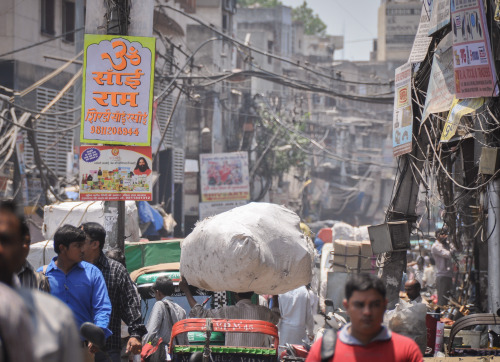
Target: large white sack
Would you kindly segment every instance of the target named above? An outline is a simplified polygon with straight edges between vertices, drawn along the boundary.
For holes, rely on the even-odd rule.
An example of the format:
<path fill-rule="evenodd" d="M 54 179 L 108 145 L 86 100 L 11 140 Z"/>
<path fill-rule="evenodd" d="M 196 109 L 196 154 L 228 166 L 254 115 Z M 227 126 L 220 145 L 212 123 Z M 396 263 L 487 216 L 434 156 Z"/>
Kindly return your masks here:
<path fill-rule="evenodd" d="M 355 241 L 355 235 L 354 228 L 350 225 L 344 222 L 337 222 L 332 228 L 332 241 L 339 240 Z"/>
<path fill-rule="evenodd" d="M 352 228 L 354 229 L 354 241 L 363 241 L 370 240 L 368 230 L 368 226 L 366 225 L 364 226 L 356 227 Z"/>
<path fill-rule="evenodd" d="M 206 219 L 198 223 L 193 231 L 182 243 L 180 272 L 191 285 L 213 291 L 255 292 L 259 294 L 281 294 L 312 282 L 313 248 L 308 238 L 304 236 L 299 227 L 300 219 L 295 213 L 279 205 L 266 203 L 251 203 Z"/>
<path fill-rule="evenodd" d="M 44 221 L 42 229 L 42 233 L 46 239 L 51 240 L 59 227 L 65 224 L 69 224 L 74 226 L 78 226 L 86 222 L 96 222 L 102 225 L 108 233 L 117 219 L 117 210 L 115 209 L 108 213 L 104 213 L 104 201 L 86 201 L 84 202 L 78 201 L 76 202 L 65 202 L 44 207 Z M 127 241 L 138 242 L 141 234 L 139 226 L 139 217 L 135 201 L 125 201 L 126 214 L 125 225 L 125 234 Z"/>

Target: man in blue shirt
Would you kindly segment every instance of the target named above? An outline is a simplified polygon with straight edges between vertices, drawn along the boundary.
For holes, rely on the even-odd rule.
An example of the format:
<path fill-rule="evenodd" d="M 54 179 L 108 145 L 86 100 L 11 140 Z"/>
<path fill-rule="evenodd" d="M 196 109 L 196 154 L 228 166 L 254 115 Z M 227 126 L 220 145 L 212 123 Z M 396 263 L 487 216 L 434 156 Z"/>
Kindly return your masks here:
<path fill-rule="evenodd" d="M 51 293 L 68 305 L 73 312 L 78 328 L 85 322 L 91 322 L 103 329 L 107 339 L 112 333 L 108 328 L 111 312 L 111 305 L 103 275 L 98 268 L 91 264 L 83 261 L 83 247 L 86 237 L 84 231 L 71 225 L 64 225 L 57 230 L 54 236 L 54 249 L 57 254 L 48 266 L 45 272 L 49 280 Z M 89 351 L 95 354 L 96 348 L 89 344 Z"/>

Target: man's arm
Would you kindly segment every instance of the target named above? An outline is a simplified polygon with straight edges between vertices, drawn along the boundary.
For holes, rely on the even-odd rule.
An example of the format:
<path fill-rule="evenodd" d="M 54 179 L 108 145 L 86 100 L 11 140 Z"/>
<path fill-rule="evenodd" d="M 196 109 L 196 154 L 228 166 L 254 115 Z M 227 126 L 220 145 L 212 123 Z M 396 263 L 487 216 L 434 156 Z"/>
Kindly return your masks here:
<path fill-rule="evenodd" d="M 127 344 L 127 352 L 131 352 L 134 354 L 139 354 L 142 346 L 141 339 L 147 332 L 146 328 L 142 322 L 142 318 L 140 308 L 140 301 L 134 284 L 125 268 L 121 265 L 118 266 L 118 271 L 120 283 L 120 293 L 121 313 L 120 317 L 128 327 L 128 330 L 130 337 Z"/>
<path fill-rule="evenodd" d="M 108 328 L 110 319 L 111 311 L 111 304 L 106 286 L 103 275 L 97 267 L 93 267 L 93 274 L 92 297 L 91 299 L 94 324 L 103 329 L 106 339 L 113 334 Z"/>
<path fill-rule="evenodd" d="M 189 288 L 189 285 L 184 277 L 182 277 L 180 283 L 179 281 L 179 286 L 180 290 L 184 293 L 191 308 L 193 308 L 197 303 L 192 294 Z"/>
<path fill-rule="evenodd" d="M 441 243 L 436 241 L 432 247 L 431 252 L 436 255 L 442 257 L 442 258 L 451 259 L 451 251 L 445 248 Z"/>

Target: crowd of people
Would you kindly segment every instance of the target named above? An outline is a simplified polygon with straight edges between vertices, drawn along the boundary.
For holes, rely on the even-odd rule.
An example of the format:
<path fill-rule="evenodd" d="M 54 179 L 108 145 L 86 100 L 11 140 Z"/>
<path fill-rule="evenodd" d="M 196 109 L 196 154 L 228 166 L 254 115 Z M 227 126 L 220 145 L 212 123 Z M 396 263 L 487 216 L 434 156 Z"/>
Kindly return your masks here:
<path fill-rule="evenodd" d="M 187 317 L 199 318 L 252 319 L 267 321 L 279 326 L 281 343 L 300 343 L 305 339 L 313 340 L 313 314 L 317 305 L 317 297 L 305 286 L 278 296 L 271 296 L 261 305 L 251 303 L 252 292 L 235 294 L 236 304 L 216 309 L 206 309 L 194 299 L 186 280 L 182 279 L 179 285 L 191 308 L 188 313 L 170 298 L 174 290 L 173 281 L 166 277 L 158 277 L 152 288 L 156 301 L 146 325 L 144 324 L 137 290 L 124 265 L 124 257 L 118 251 L 103 252 L 106 231 L 98 223 L 86 223 L 79 226 L 63 225 L 54 234 L 54 249 L 57 255 L 49 263 L 35 271 L 27 260 L 30 244 L 29 230 L 23 217 L 12 202 L 1 201 L 0 206 L 0 302 L 0 361 L 41 361 L 45 362 L 120 361 L 123 355 L 140 355 L 145 345 L 160 338 L 169 343 L 173 324 Z M 351 320 L 334 338 L 326 334 L 313 345 L 308 361 L 328 360 L 332 361 L 365 360 L 422 361 L 422 356 L 416 344 L 410 339 L 389 331 L 381 324 L 387 303 L 384 284 L 372 274 L 353 274 L 346 284 L 344 306 Z M 226 346 L 270 347 L 271 340 L 264 335 L 252 333 L 226 333 Z M 84 322 L 90 322 L 101 328 L 106 338 L 104 352 L 80 335 L 79 328 Z M 188 343 L 185 335 L 178 335 L 174 343 L 181 345 Z M 127 337 L 123 340 L 122 323 L 127 326 Z M 323 350 L 329 350 L 327 360 L 323 354 Z"/>

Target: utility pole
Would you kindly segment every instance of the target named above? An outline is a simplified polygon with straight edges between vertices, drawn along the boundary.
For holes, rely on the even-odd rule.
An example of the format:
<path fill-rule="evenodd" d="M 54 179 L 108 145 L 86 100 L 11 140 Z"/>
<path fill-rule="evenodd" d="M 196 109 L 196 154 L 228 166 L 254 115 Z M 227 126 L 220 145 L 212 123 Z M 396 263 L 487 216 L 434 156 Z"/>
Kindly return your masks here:
<path fill-rule="evenodd" d="M 85 27 L 85 33 L 94 34 L 105 34 L 139 36 L 151 37 L 153 31 L 152 27 L 153 21 L 154 5 L 153 0 L 116 0 L 112 6 L 110 2 L 105 2 L 101 0 L 87 0 L 87 17 Z M 126 214 L 125 201 L 106 201 L 104 209 L 105 217 L 109 218 L 108 222 L 112 224 L 112 229 L 107 232 L 107 240 L 110 247 L 119 249 L 124 253 L 125 229 L 125 220 Z"/>
<path fill-rule="evenodd" d="M 500 307 L 500 232 L 500 179 L 498 178 L 489 182 L 487 191 L 488 195 L 488 222 L 487 235 L 489 235 L 488 244 L 488 290 L 489 306 L 490 312 L 496 314 Z"/>

